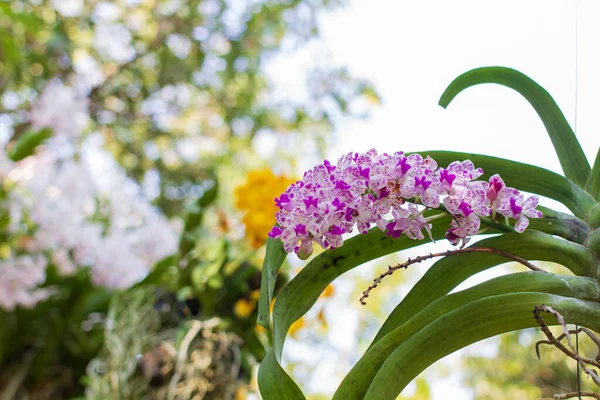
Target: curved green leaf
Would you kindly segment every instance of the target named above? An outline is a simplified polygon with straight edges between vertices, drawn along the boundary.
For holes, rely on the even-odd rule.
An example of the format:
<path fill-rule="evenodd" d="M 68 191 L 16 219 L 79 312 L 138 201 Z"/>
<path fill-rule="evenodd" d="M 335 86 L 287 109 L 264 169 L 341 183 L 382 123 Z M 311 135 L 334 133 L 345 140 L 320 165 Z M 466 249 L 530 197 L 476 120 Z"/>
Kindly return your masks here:
<path fill-rule="evenodd" d="M 504 294 L 523 292 L 533 292 L 548 293 L 568 297 L 574 297 L 586 300 L 597 300 L 600 296 L 600 283 L 590 278 L 548 274 L 537 272 L 523 272 L 503 276 L 490 280 L 460 292 L 441 297 L 430 304 L 408 321 L 390 332 L 367 351 L 344 379 L 334 396 L 334 400 L 357 398 L 362 398 L 368 389 L 371 382 L 384 361 L 399 345 L 420 330 L 438 318 L 459 307 L 482 298 Z"/>
<path fill-rule="evenodd" d="M 592 229 L 594 229 L 600 227 L 600 203 L 597 203 L 589 212 L 586 220 L 588 221 Z"/>
<path fill-rule="evenodd" d="M 258 383 L 263 400 L 304 400 L 305 397 L 297 385 L 282 368 L 274 356 L 273 349 L 271 349 L 261 364 L 258 375 Z"/>
<path fill-rule="evenodd" d="M 364 263 L 394 252 L 422 245 L 427 242 L 412 240 L 405 236 L 395 239 L 387 236 L 377 228 L 372 228 L 367 235 L 358 235 L 346 241 L 342 247 L 326 251 L 313 259 L 281 291 L 276 300 L 273 312 L 273 341 L 276 359 L 280 359 L 284 341 L 290 326 L 310 309 L 322 292 L 334 279 L 353 268 Z M 433 239 L 442 239 L 446 230 L 450 223 L 450 217 L 443 217 L 436 221 L 432 230 Z"/>
<path fill-rule="evenodd" d="M 415 285 L 404 299 L 390 314 L 373 341 L 375 343 L 394 329 L 401 325 L 433 301 L 447 294 L 467 278 L 492 267 L 510 261 L 498 255 L 482 253 L 456 255 L 438 260 Z M 565 266 L 576 274 L 585 276 L 592 271 L 597 262 L 593 254 L 584 246 L 563 240 L 541 232 L 527 231 L 521 234 L 513 233 L 482 240 L 469 247 L 485 247 L 499 249 L 529 260 L 551 261 Z"/>
<path fill-rule="evenodd" d="M 600 227 L 592 231 L 587 237 L 585 241 L 585 245 L 593 252 L 597 254 L 600 259 Z M 594 277 L 592 278 L 600 279 L 600 260 L 599 260 L 596 266 L 592 271 L 592 272 L 589 276 Z"/>
<path fill-rule="evenodd" d="M 418 246 L 427 243 L 411 240 L 406 237 L 398 239 L 393 239 L 387 236 L 377 228 L 372 228 L 367 235 L 359 235 L 346 241 L 343 247 L 333 250 L 329 250 L 316 257 L 293 279 L 281 290 L 274 307 L 273 316 L 273 338 L 275 359 L 268 362 L 276 362 L 280 359 L 286 335 L 289 327 L 312 307 L 322 292 L 334 279 L 351 269 L 366 262 L 394 252 Z M 262 309 L 263 319 L 260 323 L 268 326 L 269 308 L 270 301 L 265 301 L 268 297 L 268 284 L 266 280 L 269 275 L 269 271 L 277 271 L 286 256 L 282 248 L 272 253 L 268 252 L 263 269 L 263 279 L 261 287 L 261 297 L 259 305 Z M 435 221 L 432 233 L 435 240 L 444 239 L 444 234 L 450 222 L 450 217 L 446 216 Z M 540 222 L 540 229 L 549 229 L 553 234 L 559 224 L 549 225 L 543 222 L 543 218 Z M 518 243 L 524 243 L 520 234 L 512 233 L 509 240 Z M 460 282 L 479 270 L 466 270 Z M 268 385 L 271 381 L 266 381 L 260 389 L 266 393 L 270 392 Z M 563 240 L 555 239 L 568 249 L 570 243 Z M 436 296 L 415 310 L 415 313 L 431 301 L 435 300 Z M 272 246 L 281 246 L 280 241 L 272 240 Z M 497 264 L 507 261 L 503 258 L 498 256 Z M 267 362 L 261 368 L 272 369 Z M 562 260 L 568 264 L 573 258 Z M 523 235 L 536 235 L 533 231 Z M 443 295 L 456 286 L 456 284 L 448 289 Z M 482 254 L 471 254 L 473 258 Z M 552 237 L 547 234 L 543 237 Z"/>
<path fill-rule="evenodd" d="M 274 307 L 273 316 L 273 338 L 275 362 L 280 359 L 286 335 L 291 325 L 305 314 L 314 304 L 325 288 L 337 277 L 353 268 L 366 262 L 394 252 L 418 246 L 426 242 L 412 241 L 405 236 L 395 240 L 387 236 L 377 228 L 372 228 L 367 235 L 359 235 L 346 241 L 343 247 L 333 250 L 329 250 L 316 257 L 293 279 L 281 290 Z M 577 254 L 585 249 L 581 246 L 535 231 L 528 231 L 523 234 L 512 233 L 497 237 L 493 244 L 501 245 L 500 238 L 508 236 L 504 241 L 527 247 L 525 237 L 537 237 L 539 242 L 548 239 L 564 252 L 567 256 L 551 259 L 555 261 L 562 262 L 576 269 L 575 263 L 580 262 L 586 265 L 590 262 L 586 257 Z M 410 318 L 431 301 L 448 292 L 465 279 L 481 270 L 469 267 L 455 271 L 450 277 L 443 277 L 440 281 L 429 272 L 425 275 L 435 278 L 429 280 L 433 296 L 413 300 L 411 304 L 415 307 L 407 317 Z M 265 280 L 271 268 L 279 268 L 285 255 L 281 249 L 272 256 L 267 256 L 263 268 L 263 281 L 261 287 L 261 300 L 263 317 L 268 318 L 269 314 L 268 303 L 263 300 L 268 298 L 268 285 Z M 443 239 L 445 231 L 450 224 L 450 216 L 437 219 L 432 231 L 434 239 Z M 470 254 L 469 265 L 470 265 L 486 254 Z M 491 260 L 496 257 L 494 265 L 505 262 L 505 258 L 491 255 Z M 535 243 L 534 248 L 545 254 L 548 248 Z M 260 389 L 266 393 L 270 391 L 267 380 Z M 393 326 L 393 319 L 389 319 L 387 325 L 391 330 L 398 325 Z M 465 260 L 462 255 L 458 255 L 447 259 Z M 400 310 L 393 313 L 394 318 L 405 314 Z M 436 293 L 434 287 L 439 284 L 443 285 Z M 265 363 L 260 368 L 274 368 Z M 549 225 L 541 223 L 541 228 L 545 228 Z M 273 241 L 273 246 L 282 244 Z M 449 286 L 444 286 L 444 282 L 448 282 Z M 514 248 L 507 246 L 508 251 Z"/>
<path fill-rule="evenodd" d="M 540 167 L 495 157 L 484 155 L 469 153 L 442 151 L 419 151 L 418 153 L 424 156 L 429 155 L 437 161 L 439 165 L 447 165 L 453 161 L 470 159 L 477 167 L 482 167 L 486 173 L 479 179 L 488 179 L 491 175 L 500 174 L 506 184 L 515 188 L 547 197 L 559 201 L 567 207 L 579 218 L 585 218 L 590 210 L 597 202 L 591 195 L 571 181 L 560 175 Z"/>
<path fill-rule="evenodd" d="M 440 98 L 439 103 L 442 107 L 446 108 L 456 95 L 465 89 L 480 84 L 493 83 L 508 87 L 518 92 L 531 104 L 544 124 L 560 161 L 565 176 L 581 187 L 585 187 L 591 170 L 587 159 L 573 131 L 552 96 L 542 87 L 526 75 L 513 69 L 495 66 L 497 67 L 486 67 L 474 69 L 459 76 L 449 85 Z"/>
<path fill-rule="evenodd" d="M 36 147 L 40 145 L 44 141 L 52 136 L 52 129 L 45 128 L 38 131 L 26 131 L 13 146 L 7 154 L 10 159 L 15 162 L 33 154 Z"/>
<path fill-rule="evenodd" d="M 277 298 L 273 312 L 273 347 L 270 351 L 272 358 L 267 357 L 261 364 L 259 370 L 259 376 L 267 376 L 272 373 L 285 374 L 288 378 L 276 380 L 264 378 L 260 386 L 262 396 L 270 399 L 270 393 L 276 393 L 280 390 L 293 393 L 295 384 L 278 363 L 281 357 L 284 341 L 290 326 L 311 308 L 325 288 L 337 277 L 351 269 L 366 262 L 394 252 L 424 244 L 424 241 L 414 241 L 405 236 L 398 239 L 393 239 L 387 236 L 377 228 L 372 228 L 367 235 L 358 235 L 346 241 L 343 247 L 327 251 L 314 258 L 307 266 L 282 289 Z M 432 230 L 432 236 L 436 239 L 442 239 L 446 230 L 450 223 L 450 217 L 446 216 L 437 220 Z M 262 304 L 269 304 L 263 300 L 269 295 L 265 279 L 270 268 L 267 256 L 263 265 L 263 280 L 261 286 L 261 298 Z M 278 268 L 282 264 L 272 263 Z M 268 316 L 268 309 L 263 313 Z"/>
<path fill-rule="evenodd" d="M 443 357 L 459 349 L 483 339 L 505 332 L 536 326 L 536 322 L 532 315 L 535 306 L 544 304 L 554 308 L 570 323 L 582 325 L 594 330 L 600 329 L 600 303 L 536 292 L 525 292 L 486 297 L 461 306 L 443 315 L 410 337 L 391 353 L 377 373 L 366 394 L 364 399 L 395 399 L 408 383 L 427 367 Z M 545 319 L 549 325 L 557 322 L 547 315 Z"/>
<path fill-rule="evenodd" d="M 583 244 L 586 238 L 591 231 L 590 227 L 586 222 L 579 218 L 568 214 L 562 213 L 546 207 L 539 206 L 536 208 L 543 213 L 543 218 L 539 219 L 531 219 L 527 230 L 531 229 L 554 235 L 559 236 L 572 242 Z"/>
<path fill-rule="evenodd" d="M 587 180 L 586 189 L 596 200 L 600 201 L 600 147 L 596 156 L 596 158 L 592 170 Z"/>
<path fill-rule="evenodd" d="M 266 247 L 266 254 L 263 263 L 263 267 L 262 271 L 257 323 L 266 329 L 270 331 L 270 305 L 272 301 L 278 272 L 287 254 L 284 249 L 282 241 L 278 239 L 269 238 Z"/>

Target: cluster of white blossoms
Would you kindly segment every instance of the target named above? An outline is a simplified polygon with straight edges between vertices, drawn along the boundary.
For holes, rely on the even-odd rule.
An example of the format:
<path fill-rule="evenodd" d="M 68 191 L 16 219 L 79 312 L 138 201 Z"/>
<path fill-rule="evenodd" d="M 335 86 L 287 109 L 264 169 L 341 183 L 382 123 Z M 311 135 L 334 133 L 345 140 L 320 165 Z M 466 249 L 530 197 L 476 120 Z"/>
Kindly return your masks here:
<path fill-rule="evenodd" d="M 111 155 L 101 148 L 101 141 L 92 136 L 76 146 L 71 139 L 76 131 L 81 132 L 81 122 L 64 117 L 82 109 L 74 100 L 70 104 L 66 99 L 78 100 L 71 89 L 54 83 L 46 88 L 61 100 L 62 110 L 46 100 L 46 90 L 35 103 L 31 115 L 37 118 L 33 123 L 38 127 L 50 127 L 55 133 L 34 155 L 14 163 L 10 162 L 2 150 L 0 156 L 0 176 L 7 191 L 6 199 L 0 205 L 9 216 L 8 235 L 21 238 L 19 247 L 10 258 L 0 262 L 0 307 L 11 311 L 17 306 L 30 307 L 52 294 L 52 288 L 39 288 L 45 282 L 47 265 L 54 265 L 59 274 L 66 276 L 76 273 L 79 268 L 88 268 L 95 284 L 111 288 L 126 288 L 142 279 L 159 260 L 177 251 L 178 237 L 163 214 L 153 207 L 143 195 L 139 185 L 127 176 Z"/>
<path fill-rule="evenodd" d="M 26 255 L 8 259 L 0 262 L 0 308 L 10 311 L 19 305 L 25 307 L 30 308 L 39 302 L 45 300 L 55 292 L 52 288 L 41 288 L 37 286 L 44 283 L 46 274 L 47 262 L 45 257 L 38 255 L 31 256 Z"/>
<path fill-rule="evenodd" d="M 56 135 L 64 135 L 73 138 L 79 136 L 89 120 L 88 107 L 88 99 L 78 94 L 76 90 L 72 87 L 64 86 L 60 80 L 55 79 L 50 81 L 36 101 L 30 113 L 29 117 L 32 129 L 37 130 L 47 127 L 52 128 Z"/>

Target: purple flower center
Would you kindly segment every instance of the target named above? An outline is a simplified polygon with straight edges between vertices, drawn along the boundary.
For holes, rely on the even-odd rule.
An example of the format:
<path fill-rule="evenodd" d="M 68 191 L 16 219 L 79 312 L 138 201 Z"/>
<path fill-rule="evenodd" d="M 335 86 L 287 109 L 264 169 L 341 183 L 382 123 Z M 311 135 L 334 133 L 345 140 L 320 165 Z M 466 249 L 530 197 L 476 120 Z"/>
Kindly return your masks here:
<path fill-rule="evenodd" d="M 395 222 L 391 222 L 387 224 L 386 225 L 386 234 L 387 236 L 391 236 L 395 239 L 399 238 L 401 235 L 403 230 L 395 229 L 396 224 Z"/>
<path fill-rule="evenodd" d="M 336 208 L 336 212 L 339 211 L 343 210 L 345 208 L 346 204 L 343 202 L 337 197 L 336 197 L 331 204 Z"/>
<path fill-rule="evenodd" d="M 291 200 L 288 194 L 284 193 L 278 198 L 275 198 L 274 200 L 277 207 L 281 209 L 285 208 L 291 201 Z"/>
<path fill-rule="evenodd" d="M 488 191 L 486 192 L 486 196 L 491 202 L 495 201 L 498 195 L 499 191 L 503 188 L 503 184 L 502 183 L 498 178 L 495 177 L 490 179 L 490 185 Z"/>
<path fill-rule="evenodd" d="M 312 196 L 308 196 L 308 198 L 304 199 L 303 200 L 304 203 L 306 207 L 306 210 L 308 211 L 312 208 L 310 207 L 318 208 L 318 203 L 319 199 Z"/>
<path fill-rule="evenodd" d="M 517 199 L 513 197 L 511 198 L 510 199 L 510 206 L 512 213 L 516 216 L 518 215 L 522 212 L 523 208 L 523 207 L 517 205 L 516 203 Z"/>
<path fill-rule="evenodd" d="M 378 197 L 379 199 L 387 197 L 390 195 L 390 192 L 388 188 L 387 187 L 383 187 L 385 188 L 380 189 L 378 195 Z"/>
<path fill-rule="evenodd" d="M 335 185 L 335 189 L 342 190 L 347 190 L 351 188 L 349 187 L 352 187 L 342 180 L 337 180 Z"/>
<path fill-rule="evenodd" d="M 336 225 L 331 225 L 328 230 L 330 235 L 337 235 L 339 236 L 346 232 L 345 229 L 340 227 Z"/>
<path fill-rule="evenodd" d="M 456 178 L 456 174 L 451 174 L 448 170 L 444 169 L 442 169 L 440 175 L 440 179 L 442 183 L 447 185 L 446 190 L 449 190 L 452 186 L 453 182 Z"/>
<path fill-rule="evenodd" d="M 336 170 L 336 166 L 331 165 L 331 164 L 328 160 L 324 160 L 324 162 L 323 163 L 326 168 L 328 172 L 329 173 L 330 173 L 335 170 Z"/>
<path fill-rule="evenodd" d="M 368 180 L 370 176 L 370 168 L 363 168 L 360 166 L 358 167 L 359 171 L 359 175 L 365 179 L 367 179 Z"/>
<path fill-rule="evenodd" d="M 294 228 L 294 230 L 297 236 L 303 235 L 307 235 L 306 228 L 307 227 L 303 224 L 297 224 Z"/>
<path fill-rule="evenodd" d="M 415 187 L 416 191 L 420 194 L 424 193 L 428 188 L 431 185 L 432 181 L 428 181 L 426 180 L 426 176 L 422 176 L 421 178 L 415 177 Z M 421 186 L 420 188 L 418 187 Z"/>
<path fill-rule="evenodd" d="M 274 238 L 281 236 L 282 232 L 283 232 L 281 228 L 277 226 L 274 226 L 268 234 L 269 237 Z"/>
<path fill-rule="evenodd" d="M 459 210 L 462 212 L 465 217 L 468 217 L 468 215 L 474 212 L 471 208 L 470 204 L 469 204 L 463 200 L 459 206 Z"/>
<path fill-rule="evenodd" d="M 408 163 L 407 158 L 403 157 L 397 164 L 395 168 L 396 173 L 398 173 L 399 177 L 403 177 L 406 172 L 412 168 Z"/>
<path fill-rule="evenodd" d="M 352 221 L 352 218 L 355 218 L 359 216 L 359 213 L 357 209 L 349 208 L 347 210 L 346 208 L 345 217 L 346 221 Z"/>
<path fill-rule="evenodd" d="M 456 234 L 453 232 L 458 228 L 450 228 L 445 234 L 446 239 L 450 241 L 452 243 L 456 243 L 461 238 Z"/>
<path fill-rule="evenodd" d="M 403 232 L 408 226 L 409 225 L 408 220 L 404 219 L 400 219 L 402 220 L 395 221 L 389 222 L 391 223 L 386 224 L 386 234 L 387 236 L 391 236 L 395 239 L 399 238 Z"/>
<path fill-rule="evenodd" d="M 498 192 L 502 189 L 503 185 L 503 184 L 499 179 L 495 178 L 496 179 L 493 179 L 491 184 L 496 192 Z"/>

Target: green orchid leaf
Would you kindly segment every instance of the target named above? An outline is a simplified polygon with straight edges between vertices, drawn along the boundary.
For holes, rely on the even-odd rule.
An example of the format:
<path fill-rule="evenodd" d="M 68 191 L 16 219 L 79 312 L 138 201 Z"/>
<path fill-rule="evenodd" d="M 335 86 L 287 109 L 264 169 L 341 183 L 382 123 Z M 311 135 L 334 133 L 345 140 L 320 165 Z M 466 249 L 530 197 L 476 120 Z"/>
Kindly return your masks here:
<path fill-rule="evenodd" d="M 583 244 L 586 238 L 591 231 L 590 227 L 586 222 L 581 219 L 569 214 L 562 213 L 546 207 L 538 206 L 537 209 L 543 213 L 543 218 L 539 219 L 531 219 L 527 230 L 536 230 L 561 237 L 575 243 Z"/>
<path fill-rule="evenodd" d="M 346 241 L 343 247 L 325 252 L 316 257 L 293 279 L 282 289 L 275 303 L 273 315 L 273 333 L 274 353 L 276 361 L 280 359 L 286 335 L 291 325 L 300 318 L 312 307 L 323 291 L 332 281 L 342 274 L 366 262 L 397 251 L 419 246 L 427 242 L 414 241 L 404 236 L 398 239 L 393 239 L 387 236 L 377 228 L 372 228 L 367 235 L 359 235 Z M 576 270 L 578 261 L 583 265 L 590 265 L 589 252 L 582 246 L 562 240 L 540 232 L 527 231 L 522 234 L 512 233 L 497 237 L 491 244 L 486 242 L 488 247 L 499 246 L 504 242 L 519 245 L 523 254 L 527 254 L 522 248 L 527 248 L 528 241 L 523 238 L 530 238 L 532 250 L 544 254 L 552 245 L 540 243 L 548 241 L 567 255 L 558 259 Z M 482 270 L 476 268 L 465 269 L 460 273 L 454 272 L 450 278 L 445 277 L 440 281 L 434 276 L 427 285 L 442 285 L 438 293 L 432 290 L 433 296 L 413 299 L 414 312 L 409 318 L 432 301 L 447 293 L 464 280 Z M 268 302 L 263 301 L 268 295 L 266 278 L 271 264 L 279 268 L 285 256 L 283 249 L 279 248 L 281 258 L 266 256 L 263 268 L 263 281 L 261 287 L 261 303 L 259 303 L 259 316 L 262 308 L 263 321 L 268 321 L 269 315 Z M 498 256 L 478 253 L 450 257 L 446 260 L 462 260 L 462 264 L 471 259 L 463 256 L 472 257 L 474 263 L 489 256 L 495 261 L 483 269 L 506 262 L 505 258 Z M 435 240 L 443 239 L 451 217 L 446 216 L 435 221 L 432 232 Z M 541 222 L 540 228 L 550 227 L 554 231 L 556 226 Z M 395 311 L 392 315 L 397 318 L 403 311 Z M 273 240 L 273 245 L 281 246 L 280 241 Z M 393 319 L 388 319 L 388 327 L 392 327 Z M 507 251 L 516 250 L 507 245 Z M 447 281 L 448 287 L 443 285 Z"/>
<path fill-rule="evenodd" d="M 423 370 L 448 354 L 476 342 L 502 333 L 537 326 L 536 322 L 532 314 L 535 306 L 543 304 L 554 308 L 570 323 L 582 325 L 594 330 L 600 329 L 600 303 L 538 292 L 524 292 L 491 296 L 471 302 L 444 314 L 401 343 L 386 359 L 376 374 L 364 398 L 381 400 L 393 399 Z M 556 320 L 548 316 L 544 318 L 548 325 L 556 324 Z"/>
<path fill-rule="evenodd" d="M 591 229 L 595 229 L 600 227 L 600 203 L 597 204 L 597 205 L 592 208 L 588 214 L 587 219 L 585 219 L 589 222 Z"/>
<path fill-rule="evenodd" d="M 600 147 L 599 149 L 591 172 L 589 175 L 586 186 L 586 190 L 597 200 L 600 201 Z"/>
<path fill-rule="evenodd" d="M 373 341 L 375 343 L 391 331 L 401 325 L 433 301 L 447 294 L 468 278 L 482 271 L 503 263 L 511 261 L 499 255 L 484 253 L 474 253 L 472 254 L 461 254 L 440 259 L 435 263 L 415 285 L 399 305 L 390 314 Z M 565 266 L 577 275 L 586 276 L 592 272 L 596 265 L 597 261 L 595 257 L 586 247 L 540 232 L 528 230 L 521 234 L 513 233 L 482 240 L 469 247 L 483 247 L 501 250 L 528 260 L 552 261 Z"/>
<path fill-rule="evenodd" d="M 278 272 L 282 265 L 287 255 L 283 247 L 282 241 L 278 239 L 269 238 L 266 247 L 266 253 L 263 264 L 260 293 L 258 308 L 258 316 L 257 323 L 266 329 L 270 331 L 270 306 L 273 299 L 277 276 Z"/>
<path fill-rule="evenodd" d="M 23 134 L 7 153 L 8 158 L 15 162 L 23 159 L 33 154 L 37 146 L 52 136 L 52 129 L 45 128 L 38 131 L 28 131 Z"/>
<path fill-rule="evenodd" d="M 585 218 L 589 211 L 597 202 L 591 195 L 571 181 L 560 175 L 539 167 L 491 156 L 468 153 L 441 151 L 418 151 L 423 156 L 429 155 L 437 161 L 439 165 L 447 165 L 456 160 L 470 160 L 478 167 L 482 167 L 485 173 L 480 179 L 486 179 L 495 174 L 499 174 L 508 186 L 514 187 L 519 190 L 533 193 L 556 200 L 565 205 L 575 215 L 580 218 Z"/>
<path fill-rule="evenodd" d="M 495 66 L 474 69 L 459 76 L 449 85 L 440 98 L 439 103 L 445 109 L 459 93 L 468 88 L 480 84 L 493 83 L 508 87 L 518 92 L 531 104 L 544 124 L 560 161 L 565 176 L 581 187 L 585 187 L 591 169 L 582 148 L 569 124 L 558 106 L 550 94 L 542 87 L 526 75 L 513 69 Z"/>
<path fill-rule="evenodd" d="M 304 400 L 305 396 L 296 384 L 282 368 L 274 356 L 273 349 L 271 349 L 261 364 L 258 375 L 258 383 L 263 400 Z"/>
<path fill-rule="evenodd" d="M 278 393 L 280 382 L 293 381 L 279 365 L 285 339 L 290 326 L 311 308 L 325 288 L 337 277 L 355 267 L 368 261 L 397 251 L 422 245 L 427 242 L 412 240 L 405 236 L 398 239 L 393 239 L 387 236 L 377 228 L 372 228 L 367 235 L 359 235 L 347 240 L 342 247 L 322 253 L 316 257 L 295 277 L 282 289 L 277 298 L 273 312 L 273 347 L 270 351 L 271 356 L 267 356 L 260 366 L 259 375 L 264 377 L 259 387 L 264 398 L 271 398 L 269 393 Z M 285 254 L 280 240 L 270 239 L 267 245 L 267 255 L 264 262 L 259 305 L 259 324 L 263 326 L 269 317 L 269 291 L 273 288 L 268 286 L 267 278 L 270 274 L 275 277 L 270 271 L 277 271 L 283 261 Z M 446 230 L 450 223 L 450 217 L 446 216 L 437 220 L 432 230 L 433 239 L 442 239 Z M 265 378 L 274 371 L 287 375 L 285 379 L 274 380 Z M 273 250 L 269 254 L 269 245 Z"/>
<path fill-rule="evenodd" d="M 345 378 L 336 392 L 333 400 L 360 398 L 364 396 L 377 372 L 383 363 L 392 352 L 405 341 L 432 322 L 453 310 L 476 300 L 491 296 L 522 292 L 533 292 L 548 293 L 568 297 L 574 297 L 585 300 L 597 300 L 600 296 L 600 283 L 593 279 L 585 277 L 564 276 L 537 272 L 523 272 L 503 276 L 485 282 L 463 291 L 439 298 L 400 326 L 390 332 L 367 351 Z"/>
<path fill-rule="evenodd" d="M 412 240 L 405 236 L 395 239 L 388 236 L 377 228 L 373 228 L 365 235 L 358 235 L 346 241 L 342 247 L 326 251 L 313 259 L 280 292 L 275 303 L 273 314 L 273 340 L 276 357 L 279 361 L 286 335 L 290 326 L 301 317 L 312 307 L 323 291 L 332 281 L 344 273 L 364 263 L 398 251 L 419 246 L 428 243 L 424 241 L 418 241 Z M 450 217 L 443 217 L 435 221 L 432 231 L 433 239 L 444 239 L 444 234 L 450 223 Z"/>

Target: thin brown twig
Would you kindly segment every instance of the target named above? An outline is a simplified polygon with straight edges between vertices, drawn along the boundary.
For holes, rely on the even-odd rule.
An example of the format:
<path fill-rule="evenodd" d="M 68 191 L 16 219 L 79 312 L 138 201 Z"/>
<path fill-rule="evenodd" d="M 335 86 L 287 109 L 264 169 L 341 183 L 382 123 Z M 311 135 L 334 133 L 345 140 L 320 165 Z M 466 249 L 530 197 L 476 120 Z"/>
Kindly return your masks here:
<path fill-rule="evenodd" d="M 600 394 L 599 394 L 592 392 L 568 392 L 570 393 L 556 394 L 552 397 L 555 399 L 568 399 L 578 397 L 591 397 L 600 400 Z"/>
<path fill-rule="evenodd" d="M 597 360 L 581 356 L 577 353 L 572 344 L 570 338 L 570 332 L 567 328 L 566 322 L 560 313 L 551 307 L 543 305 L 539 305 L 534 308 L 534 316 L 537 322 L 548 339 L 548 341 L 569 357 L 577 361 L 587 375 L 589 375 L 596 384 L 600 387 L 600 378 L 595 370 L 587 368 L 588 365 L 592 365 L 600 369 L 600 364 Z M 569 348 L 565 347 L 552 333 L 547 325 L 541 316 L 542 311 L 553 315 L 562 327 Z M 586 334 L 594 336 L 589 329 Z M 593 339 L 595 343 L 598 341 Z"/>
<path fill-rule="evenodd" d="M 596 337 L 590 330 L 584 327 L 580 327 L 575 330 L 569 330 L 568 332 L 570 335 L 575 334 L 575 335 L 583 332 L 595 343 L 598 348 L 598 352 L 594 360 L 600 362 L 600 338 Z M 539 346 L 542 344 L 553 345 L 552 341 L 546 340 L 541 340 L 536 343 L 536 354 L 539 360 L 540 358 Z M 567 335 L 563 332 L 557 339 L 560 343 Z"/>
<path fill-rule="evenodd" d="M 365 306 L 366 302 L 365 299 L 368 298 L 370 292 L 378 286 L 384 277 L 392 275 L 396 271 L 400 269 L 405 269 L 409 266 L 433 258 L 451 256 L 466 253 L 487 253 L 496 254 L 520 263 L 534 271 L 541 272 L 548 272 L 535 266 L 525 259 L 502 250 L 490 248 L 485 248 L 471 247 L 466 249 L 449 250 L 437 253 L 431 253 L 427 255 L 417 257 L 395 266 L 388 266 L 388 270 L 375 279 L 373 284 L 370 285 L 363 293 L 360 299 L 360 303 Z"/>

